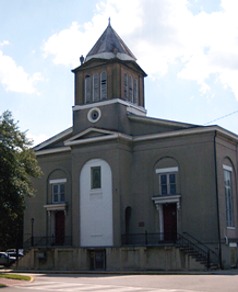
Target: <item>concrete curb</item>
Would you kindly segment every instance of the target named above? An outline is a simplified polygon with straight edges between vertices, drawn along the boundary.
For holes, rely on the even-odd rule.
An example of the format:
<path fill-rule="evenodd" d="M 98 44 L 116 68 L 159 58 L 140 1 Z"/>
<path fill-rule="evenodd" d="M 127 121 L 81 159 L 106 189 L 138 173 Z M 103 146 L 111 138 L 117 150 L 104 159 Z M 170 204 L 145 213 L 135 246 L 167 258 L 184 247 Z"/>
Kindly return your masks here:
<path fill-rule="evenodd" d="M 50 270 L 22 270 L 12 271 L 12 273 L 22 274 L 20 273 L 27 274 L 57 274 L 88 275 L 141 275 L 238 275 L 238 269 L 234 269 L 230 270 L 221 270 L 199 271 L 96 271 L 98 270 L 90 271 L 87 270 L 83 271 L 70 271 L 54 270 L 48 271 Z"/>

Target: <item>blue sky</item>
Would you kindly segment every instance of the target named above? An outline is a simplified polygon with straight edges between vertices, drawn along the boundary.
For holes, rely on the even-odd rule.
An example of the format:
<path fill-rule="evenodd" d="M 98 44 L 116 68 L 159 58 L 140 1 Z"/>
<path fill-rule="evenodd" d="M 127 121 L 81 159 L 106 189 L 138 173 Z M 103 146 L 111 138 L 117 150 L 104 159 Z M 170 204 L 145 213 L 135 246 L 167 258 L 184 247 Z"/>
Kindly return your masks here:
<path fill-rule="evenodd" d="M 87 54 L 107 26 L 109 16 L 112 26 L 125 42 L 137 58 L 138 63 L 148 75 L 145 82 L 145 104 L 148 116 L 202 125 L 209 124 L 216 124 L 238 134 L 238 20 L 237 16 L 238 0 L 123 0 L 39 0 L 0 0 L 0 113 L 10 110 L 22 131 L 28 130 L 28 137 L 34 139 L 36 144 L 56 134 L 72 125 L 72 109 L 74 97 L 72 69 L 79 65 L 79 56 Z"/>

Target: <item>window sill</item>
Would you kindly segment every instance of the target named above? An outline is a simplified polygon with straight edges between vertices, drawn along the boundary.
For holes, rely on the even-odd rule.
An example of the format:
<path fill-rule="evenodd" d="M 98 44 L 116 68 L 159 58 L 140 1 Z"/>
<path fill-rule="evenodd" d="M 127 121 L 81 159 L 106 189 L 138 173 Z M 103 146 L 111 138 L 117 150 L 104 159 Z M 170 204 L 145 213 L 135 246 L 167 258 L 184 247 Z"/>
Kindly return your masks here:
<path fill-rule="evenodd" d="M 65 203 L 54 203 L 50 204 L 44 205 L 44 209 L 45 207 L 47 211 L 55 211 L 62 210 L 66 210 L 67 204 Z"/>
<path fill-rule="evenodd" d="M 172 203 L 178 203 L 180 201 L 181 195 L 179 194 L 175 194 L 177 195 L 154 195 L 152 198 L 152 199 L 156 205 L 157 204 Z"/>
<path fill-rule="evenodd" d="M 101 192 L 102 190 L 102 188 L 92 188 L 94 189 L 90 189 L 90 193 Z"/>

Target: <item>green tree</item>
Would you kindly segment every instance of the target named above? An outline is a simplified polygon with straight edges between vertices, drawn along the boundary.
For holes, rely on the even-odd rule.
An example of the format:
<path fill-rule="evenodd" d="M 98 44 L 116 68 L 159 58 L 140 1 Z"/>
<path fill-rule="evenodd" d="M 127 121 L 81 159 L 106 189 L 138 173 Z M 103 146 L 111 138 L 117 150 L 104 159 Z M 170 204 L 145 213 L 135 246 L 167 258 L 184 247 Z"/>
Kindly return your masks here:
<path fill-rule="evenodd" d="M 0 118 L 0 248 L 4 249 L 5 248 L 21 245 L 23 229 L 23 217 L 25 201 L 25 196 L 34 196 L 34 189 L 31 182 L 31 177 L 38 177 L 42 174 L 40 168 L 38 165 L 35 154 L 32 148 L 32 142 L 26 137 L 26 133 L 20 131 L 18 126 L 13 119 L 10 111 L 5 111 Z"/>

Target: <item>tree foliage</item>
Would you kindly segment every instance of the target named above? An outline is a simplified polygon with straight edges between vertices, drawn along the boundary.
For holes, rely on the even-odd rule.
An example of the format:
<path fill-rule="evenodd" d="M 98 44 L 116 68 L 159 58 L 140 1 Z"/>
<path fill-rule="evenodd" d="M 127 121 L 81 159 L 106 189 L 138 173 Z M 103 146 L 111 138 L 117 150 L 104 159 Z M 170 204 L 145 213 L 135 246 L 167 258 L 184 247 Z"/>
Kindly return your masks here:
<path fill-rule="evenodd" d="M 10 246 L 8 245 L 16 245 L 22 233 L 24 205 L 26 196 L 34 196 L 34 189 L 30 179 L 33 177 L 38 177 L 41 175 L 41 171 L 36 159 L 35 154 L 32 148 L 32 142 L 26 137 L 26 133 L 20 131 L 18 125 L 13 120 L 11 112 L 7 111 L 0 116 L 0 248 L 5 248 Z"/>

